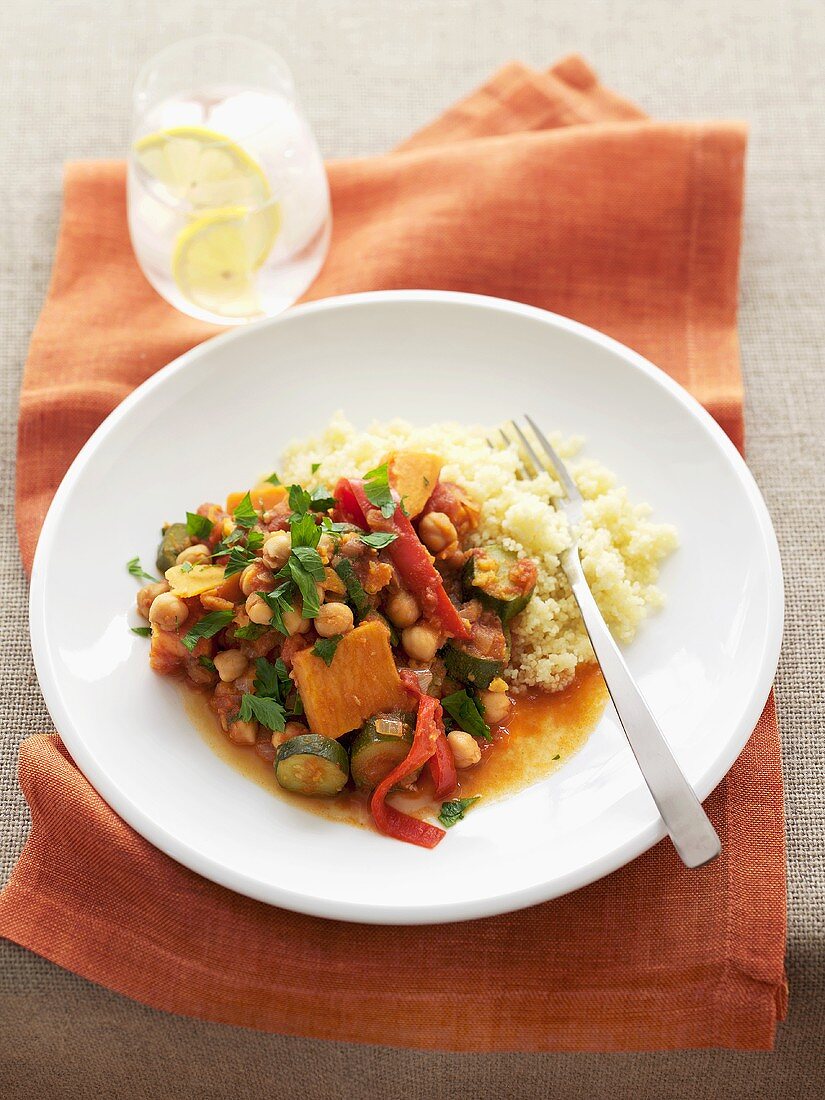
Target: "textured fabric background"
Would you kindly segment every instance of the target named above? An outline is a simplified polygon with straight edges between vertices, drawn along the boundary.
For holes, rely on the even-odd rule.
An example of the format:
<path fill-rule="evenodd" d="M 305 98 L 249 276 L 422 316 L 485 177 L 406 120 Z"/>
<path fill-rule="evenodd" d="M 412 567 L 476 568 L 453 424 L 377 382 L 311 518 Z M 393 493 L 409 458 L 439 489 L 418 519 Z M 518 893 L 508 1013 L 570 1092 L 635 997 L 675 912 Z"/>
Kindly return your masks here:
<path fill-rule="evenodd" d="M 825 727 L 825 446 L 825 394 L 822 383 L 825 217 L 825 10 L 819 0 L 428 0 L 284 0 L 273 6 L 235 0 L 170 0 L 154 3 L 29 0 L 25 6 L 4 5 L 0 21 L 0 353 L 2 501 L 11 503 L 16 393 L 27 341 L 47 285 L 59 211 L 61 163 L 65 158 L 121 156 L 128 137 L 129 90 L 139 65 L 149 53 L 177 37 L 208 30 L 237 30 L 278 44 L 291 63 L 325 155 L 369 153 L 391 147 L 511 56 L 542 66 L 572 49 L 584 52 L 606 82 L 660 118 L 744 118 L 751 123 L 740 317 L 750 461 L 774 516 L 783 550 L 788 598 L 786 639 L 777 687 L 784 741 L 789 855 L 789 942 L 790 1014 L 772 1056 L 711 1052 L 613 1056 L 449 1056 L 352 1047 L 259 1035 L 159 1014 L 95 987 L 7 943 L 0 945 L 0 1090 L 8 1098 L 115 1096 L 247 1097 L 292 1086 L 306 1098 L 490 1096 L 684 1098 L 819 1097 L 825 1087 L 825 771 L 821 746 Z M 9 514 L 0 528 L 0 654 L 0 874 L 7 875 L 27 834 L 27 815 L 15 778 L 17 744 L 24 735 L 52 728 L 37 689 L 26 638 L 25 590 Z"/>

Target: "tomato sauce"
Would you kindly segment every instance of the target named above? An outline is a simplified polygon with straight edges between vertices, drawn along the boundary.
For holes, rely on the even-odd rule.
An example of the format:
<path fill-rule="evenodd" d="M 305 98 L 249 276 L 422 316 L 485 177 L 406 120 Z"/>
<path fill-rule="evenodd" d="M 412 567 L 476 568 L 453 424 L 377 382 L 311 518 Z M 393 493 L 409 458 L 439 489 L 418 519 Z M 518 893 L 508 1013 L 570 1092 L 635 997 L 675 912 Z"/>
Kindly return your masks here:
<path fill-rule="evenodd" d="M 459 794 L 463 797 L 479 795 L 486 801 L 498 800 L 546 778 L 581 748 L 601 718 L 608 696 L 600 670 L 594 664 L 581 667 L 572 683 L 562 691 L 554 693 L 531 690 L 517 697 L 506 726 L 494 731 L 492 743 L 482 744 L 482 760 L 477 766 L 459 773 Z M 207 743 L 219 757 L 246 777 L 287 802 L 329 819 L 363 827 L 372 827 L 367 796 L 348 787 L 333 799 L 313 799 L 285 791 L 276 781 L 272 765 L 261 758 L 252 747 L 234 744 L 222 732 L 209 706 L 207 695 L 182 684 L 185 706 L 189 717 Z M 391 801 L 401 810 L 421 816 L 437 814 L 439 805 L 433 802 L 431 789 L 423 779 L 417 792 L 393 794 Z"/>

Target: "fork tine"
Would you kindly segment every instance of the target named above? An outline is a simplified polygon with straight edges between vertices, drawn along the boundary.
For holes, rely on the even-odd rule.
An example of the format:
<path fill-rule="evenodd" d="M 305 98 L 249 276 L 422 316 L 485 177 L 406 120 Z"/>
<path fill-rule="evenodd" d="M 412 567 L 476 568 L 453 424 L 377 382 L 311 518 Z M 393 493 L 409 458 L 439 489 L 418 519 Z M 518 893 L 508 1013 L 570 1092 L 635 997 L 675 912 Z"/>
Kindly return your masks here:
<path fill-rule="evenodd" d="M 511 419 L 510 424 L 517 435 L 524 450 L 529 458 L 533 468 L 535 476 L 543 470 L 542 464 L 539 458 L 525 434 L 515 421 Z"/>
<path fill-rule="evenodd" d="M 500 427 L 499 434 L 507 447 L 512 447 L 516 452 L 522 472 L 526 477 L 531 478 L 535 475 L 528 467 L 518 447 L 514 442 L 507 434 L 504 429 Z M 512 427 L 518 430 L 514 422 L 510 421 Z"/>
<path fill-rule="evenodd" d="M 544 434 L 538 427 L 529 415 L 524 414 L 527 422 L 531 428 L 539 444 L 566 492 L 568 499 L 577 501 L 582 499 L 578 488 L 570 475 L 564 462 L 552 446 Z"/>

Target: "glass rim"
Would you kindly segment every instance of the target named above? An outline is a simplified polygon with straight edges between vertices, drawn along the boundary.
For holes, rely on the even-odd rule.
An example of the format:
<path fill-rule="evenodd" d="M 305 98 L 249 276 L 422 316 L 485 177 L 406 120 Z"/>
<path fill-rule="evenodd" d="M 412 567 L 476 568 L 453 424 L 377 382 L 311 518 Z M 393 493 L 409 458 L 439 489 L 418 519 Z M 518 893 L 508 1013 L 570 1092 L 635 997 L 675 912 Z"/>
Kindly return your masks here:
<path fill-rule="evenodd" d="M 152 72 L 168 57 L 185 48 L 191 48 L 198 43 L 229 44 L 254 50 L 257 54 L 265 54 L 273 62 L 285 91 L 294 103 L 296 98 L 293 74 L 288 64 L 277 51 L 266 43 L 254 40 L 244 35 L 229 33 L 209 32 L 202 34 L 183 38 L 169 44 L 152 54 L 140 67 L 132 88 L 132 103 L 133 111 L 137 111 L 141 96 L 145 94 Z"/>

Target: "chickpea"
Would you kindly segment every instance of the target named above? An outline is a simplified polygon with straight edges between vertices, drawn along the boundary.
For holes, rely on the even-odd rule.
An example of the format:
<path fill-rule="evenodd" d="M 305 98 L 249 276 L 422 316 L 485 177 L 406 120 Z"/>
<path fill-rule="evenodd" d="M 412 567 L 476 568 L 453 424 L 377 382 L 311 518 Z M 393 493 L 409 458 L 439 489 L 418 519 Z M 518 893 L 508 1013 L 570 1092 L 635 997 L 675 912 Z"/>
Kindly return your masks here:
<path fill-rule="evenodd" d="M 245 606 L 246 612 L 251 622 L 261 625 L 268 625 L 272 618 L 272 611 L 262 597 L 257 592 L 253 592 L 247 598 Z"/>
<path fill-rule="evenodd" d="M 442 512 L 429 512 L 420 521 L 418 532 L 420 539 L 431 553 L 439 553 L 457 541 L 457 534 L 455 526 L 448 516 Z"/>
<path fill-rule="evenodd" d="M 233 682 L 246 671 L 248 664 L 247 658 L 240 650 L 230 649 L 216 654 L 213 660 L 220 679 L 224 682 Z"/>
<path fill-rule="evenodd" d="M 277 571 L 285 565 L 290 555 L 291 549 L 291 537 L 288 531 L 276 531 L 267 538 L 263 546 L 263 560 L 273 571 Z"/>
<path fill-rule="evenodd" d="M 328 564 L 333 556 L 335 548 L 335 540 L 329 533 L 325 532 L 321 534 L 317 547 L 317 550 L 324 564 Z"/>
<path fill-rule="evenodd" d="M 156 597 L 162 593 L 168 592 L 170 587 L 166 581 L 160 581 L 146 585 L 138 591 L 136 601 L 138 611 L 142 617 L 149 620 L 149 613 L 152 603 Z"/>
<path fill-rule="evenodd" d="M 496 692 L 487 690 L 480 693 L 480 699 L 483 709 L 485 721 L 492 726 L 500 725 L 505 721 L 510 711 L 511 701 L 508 695 L 504 692 Z"/>
<path fill-rule="evenodd" d="M 315 628 L 319 636 L 326 638 L 344 634 L 352 630 L 354 625 L 353 613 L 349 607 L 343 603 L 324 604 L 320 609 L 314 621 Z"/>
<path fill-rule="evenodd" d="M 208 564 L 211 560 L 211 550 L 204 544 L 200 543 L 183 549 L 177 556 L 175 564 L 180 565 L 187 563 L 194 565 L 199 564 Z"/>
<path fill-rule="evenodd" d="M 184 623 L 188 615 L 188 609 L 184 601 L 167 591 L 157 595 L 151 605 L 149 612 L 149 621 L 163 631 L 171 631 L 176 629 Z"/>
<path fill-rule="evenodd" d="M 240 583 L 241 590 L 246 597 L 255 592 L 262 591 L 270 592 L 275 588 L 275 580 L 273 574 L 262 560 L 256 560 L 246 567 L 241 574 Z"/>
<path fill-rule="evenodd" d="M 238 719 L 228 727 L 228 734 L 231 740 L 236 743 L 251 745 L 255 743 L 257 734 L 258 724 L 255 720 L 247 721 Z"/>
<path fill-rule="evenodd" d="M 419 623 L 403 630 L 401 636 L 402 645 L 408 656 L 414 660 L 424 662 L 431 660 L 435 655 L 438 648 L 439 636 L 433 628 L 425 624 Z"/>
<path fill-rule="evenodd" d="M 284 626 L 287 630 L 290 636 L 307 633 L 312 625 L 311 620 L 303 618 L 300 612 L 293 607 L 292 610 L 284 612 L 282 616 Z"/>
<path fill-rule="evenodd" d="M 473 766 L 481 760 L 481 750 L 476 740 L 469 734 L 460 730 L 453 730 L 448 734 L 447 741 L 452 751 L 455 765 L 458 770 Z"/>
<path fill-rule="evenodd" d="M 419 606 L 414 596 L 410 593 L 402 590 L 391 596 L 384 605 L 387 616 L 398 629 L 405 629 L 417 622 L 421 614 Z"/>

